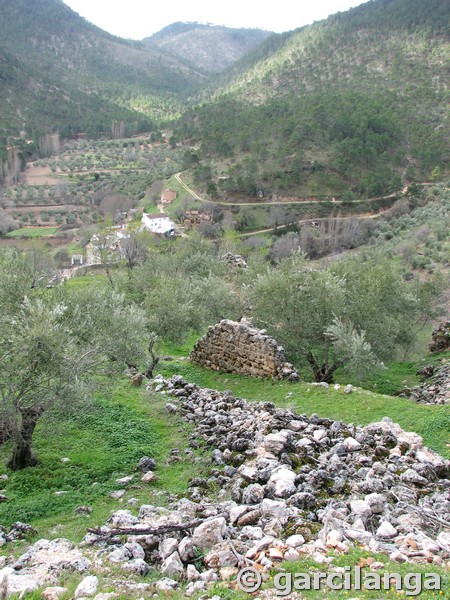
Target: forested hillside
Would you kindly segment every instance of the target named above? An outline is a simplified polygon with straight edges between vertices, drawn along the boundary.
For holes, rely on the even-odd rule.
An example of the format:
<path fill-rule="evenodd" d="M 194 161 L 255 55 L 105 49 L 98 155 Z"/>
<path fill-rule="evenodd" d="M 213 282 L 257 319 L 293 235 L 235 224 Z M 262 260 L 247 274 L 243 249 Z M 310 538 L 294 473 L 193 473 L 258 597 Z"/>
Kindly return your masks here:
<path fill-rule="evenodd" d="M 224 70 L 252 49 L 258 46 L 272 33 L 258 29 L 240 29 L 196 23 L 177 22 L 170 25 L 143 41 L 148 47 L 156 47 L 166 50 L 179 57 L 187 59 L 191 64 L 208 72 L 216 73 Z"/>
<path fill-rule="evenodd" d="M 402 182 L 429 177 L 435 166 L 444 167 L 448 164 L 448 142 L 447 81 L 449 61 L 449 40 L 447 24 L 450 18 L 450 5 L 436 0 L 424 3 L 419 0 L 381 0 L 371 2 L 297 31 L 268 39 L 261 47 L 232 67 L 216 87 L 208 87 L 204 97 L 214 95 L 214 101 L 205 101 L 184 116 L 179 135 L 201 140 L 201 159 L 213 159 L 213 166 L 228 178 L 224 184 L 224 193 L 241 192 L 251 195 L 293 191 L 311 194 L 329 193 L 342 194 L 349 189 L 355 194 L 380 195 L 399 188 Z"/>
<path fill-rule="evenodd" d="M 128 131 L 151 128 L 152 104 L 159 105 L 172 94 L 183 91 L 200 82 L 204 77 L 182 61 L 154 48 L 147 48 L 139 42 L 126 41 L 115 37 L 89 23 L 59 0 L 38 0 L 31 3 L 21 0 L 6 0 L 2 4 L 0 26 L 0 95 L 2 102 L 0 113 L 0 125 L 3 132 L 11 135 L 26 130 L 30 136 L 37 131 L 54 130 L 59 127 L 63 135 L 73 132 L 86 131 L 91 134 L 110 132 L 112 119 L 126 122 Z M 146 115 L 141 114 L 139 102 L 132 100 L 146 95 Z"/>

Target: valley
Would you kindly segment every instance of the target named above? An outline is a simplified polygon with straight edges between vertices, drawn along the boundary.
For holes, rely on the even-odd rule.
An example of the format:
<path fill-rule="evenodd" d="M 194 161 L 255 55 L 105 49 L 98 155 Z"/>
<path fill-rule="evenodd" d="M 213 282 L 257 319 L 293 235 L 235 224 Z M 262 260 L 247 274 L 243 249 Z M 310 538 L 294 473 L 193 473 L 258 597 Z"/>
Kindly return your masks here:
<path fill-rule="evenodd" d="M 287 595 L 294 600 L 397 599 L 411 594 L 411 583 L 422 584 L 421 599 L 450 598 L 450 200 L 448 85 L 450 4 L 438 0 L 374 0 L 285 34 L 178 21 L 141 40 L 120 39 L 88 22 L 60 0 L 5 0 L 0 13 L 0 594 L 1 598 L 122 600 L 171 597 L 175 600 L 245 600 L 241 571 L 250 569 L 261 587 L 250 593 L 259 600 L 277 597 L 275 583 L 296 573 L 324 573 L 327 581 L 357 568 L 365 578 L 385 577 L 384 589 L 299 589 Z M 426 577 L 440 584 L 425 588 Z"/>

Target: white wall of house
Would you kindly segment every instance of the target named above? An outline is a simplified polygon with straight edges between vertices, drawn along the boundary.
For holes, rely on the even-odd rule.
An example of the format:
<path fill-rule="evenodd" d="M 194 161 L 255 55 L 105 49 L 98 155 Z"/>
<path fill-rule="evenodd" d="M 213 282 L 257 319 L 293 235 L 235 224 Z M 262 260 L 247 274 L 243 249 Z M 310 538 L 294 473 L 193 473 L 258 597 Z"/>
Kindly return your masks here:
<path fill-rule="evenodd" d="M 169 219 L 168 215 L 161 214 L 161 216 L 156 216 L 143 213 L 142 222 L 147 229 L 153 233 L 164 234 L 174 230 L 175 228 L 175 223 Z"/>

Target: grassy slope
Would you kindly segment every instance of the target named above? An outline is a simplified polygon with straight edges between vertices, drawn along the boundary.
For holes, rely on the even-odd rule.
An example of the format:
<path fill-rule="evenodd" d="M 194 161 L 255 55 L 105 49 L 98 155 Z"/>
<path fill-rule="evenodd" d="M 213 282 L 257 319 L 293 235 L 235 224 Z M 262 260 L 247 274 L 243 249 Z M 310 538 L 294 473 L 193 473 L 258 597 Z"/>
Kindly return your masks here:
<path fill-rule="evenodd" d="M 164 409 L 167 398 L 130 387 L 129 382 L 123 379 L 104 383 L 97 393 L 92 411 L 77 415 L 65 421 L 39 428 L 36 434 L 36 448 L 42 462 L 38 467 L 19 473 L 12 473 L 4 488 L 9 502 L 0 505 L 0 521 L 3 525 L 18 519 L 31 522 L 38 531 L 37 539 L 63 537 L 78 541 L 83 537 L 86 527 L 102 524 L 113 510 L 128 508 L 125 501 L 134 496 L 141 503 L 165 504 L 170 493 L 185 494 L 190 477 L 202 475 L 202 466 L 185 457 L 183 451 L 188 445 L 189 427 L 177 416 L 168 417 Z M 318 388 L 305 383 L 292 384 L 211 372 L 189 364 L 183 359 L 193 344 L 191 338 L 184 346 L 164 348 L 177 358 L 163 362 L 160 371 L 166 375 L 177 373 L 203 386 L 232 390 L 235 394 L 251 400 L 272 401 L 278 406 L 288 407 L 300 412 L 312 413 L 362 424 L 379 419 L 387 415 L 407 429 L 413 429 L 423 435 L 426 444 L 444 454 L 449 454 L 446 445 L 450 423 L 448 408 L 418 406 L 406 400 L 360 390 L 349 396 L 339 390 Z M 156 459 L 159 481 L 151 486 L 141 486 L 137 473 L 132 483 L 125 486 L 115 483 L 115 479 L 132 473 L 137 461 L 143 455 L 149 455 Z M 448 572 L 438 567 L 400 566 L 388 561 L 385 556 L 378 556 L 390 572 L 438 572 L 443 578 L 443 590 L 448 589 Z M 309 558 L 285 565 L 290 573 L 324 571 L 323 567 Z M 334 564 L 344 566 L 355 565 L 370 554 L 356 548 L 348 555 L 337 557 Z M 332 593 L 325 588 L 321 591 L 305 593 L 310 599 L 349 598 L 348 594 L 341 592 Z M 225 600 L 242 599 L 245 594 L 218 586 L 215 590 Z M 108 495 L 109 491 L 128 488 L 123 501 L 112 500 Z M 89 517 L 76 514 L 74 508 L 88 504 L 94 509 Z M 18 554 L 33 539 L 2 550 Z M 424 592 L 420 598 L 449 598 L 448 592 L 438 593 Z M 174 463 L 169 462 L 170 451 L 176 447 L 180 450 L 181 461 Z M 69 575 L 67 583 L 70 597 L 79 579 Z M 363 598 L 380 599 L 378 592 L 364 592 Z M 383 598 L 397 598 L 399 593 L 385 590 Z M 144 580 L 150 581 L 158 575 L 152 571 Z M 6 457 L 7 447 L 1 450 L 1 459 Z M 63 456 L 71 459 L 69 463 L 62 463 Z M 184 597 L 181 590 L 174 598 Z M 272 578 L 265 585 L 272 587 Z M 54 495 L 62 490 L 68 494 Z M 41 596 L 29 594 L 30 599 Z"/>
<path fill-rule="evenodd" d="M 20 520 L 33 523 L 41 538 L 44 534 L 53 537 L 65 536 L 79 541 L 84 534 L 86 527 L 102 524 L 112 510 L 126 507 L 109 497 L 109 492 L 127 488 L 125 500 L 135 496 L 143 503 L 153 503 L 158 495 L 157 504 L 165 503 L 166 494 L 186 492 L 189 479 L 202 469 L 184 457 L 178 462 L 168 465 L 167 460 L 173 447 L 183 448 L 187 446 L 186 425 L 177 417 L 166 418 L 164 398 L 152 397 L 143 390 L 130 387 L 128 380 L 120 380 L 104 386 L 97 394 L 91 411 L 78 414 L 67 420 L 41 426 L 35 433 L 35 448 L 41 462 L 37 467 L 14 473 L 10 472 L 4 489 L 9 501 L 0 506 L 0 522 L 4 525 Z M 159 479 L 153 486 L 140 485 L 138 472 L 130 485 L 116 484 L 116 479 L 133 473 L 137 462 L 144 454 L 156 460 Z M 74 509 L 81 505 L 89 505 L 95 508 L 90 517 L 75 514 Z M 8 446 L 1 448 L 1 461 L 4 465 L 9 450 Z M 64 457 L 70 458 L 70 463 L 61 462 Z M 55 491 L 65 491 L 65 494 L 55 495 Z"/>
<path fill-rule="evenodd" d="M 186 494 L 189 478 L 202 474 L 204 468 L 185 456 L 184 451 L 188 446 L 189 427 L 177 415 L 168 418 L 164 408 L 168 398 L 131 387 L 125 378 L 102 383 L 96 394 L 92 411 L 80 413 L 66 420 L 41 426 L 36 432 L 35 447 L 41 460 L 40 466 L 18 473 L 9 473 L 9 480 L 3 485 L 8 501 L 0 506 L 0 521 L 4 526 L 18 519 L 30 522 L 39 531 L 35 539 L 63 537 L 78 541 L 84 536 L 86 528 L 104 523 L 112 511 L 129 507 L 125 502 L 133 496 L 140 503 L 166 504 L 169 494 Z M 223 390 L 228 389 L 250 401 L 271 401 L 279 406 L 310 414 L 315 412 L 322 416 L 363 424 L 389 416 L 405 428 L 419 432 L 428 446 L 447 456 L 450 426 L 450 412 L 447 407 L 427 407 L 411 403 L 407 400 L 358 389 L 351 395 L 345 395 L 342 390 L 328 390 L 305 383 L 293 384 L 211 372 L 189 364 L 185 359 L 197 336 L 192 336 L 182 346 L 163 346 L 161 354 L 170 354 L 173 358 L 161 362 L 159 371 L 165 375 L 180 374 L 199 385 Z M 416 363 L 394 363 L 388 370 L 373 377 L 369 384 L 375 389 L 398 389 L 405 380 L 410 384 L 416 383 Z M 140 485 L 139 476 L 134 470 L 137 460 L 144 455 L 155 457 L 159 479 L 153 486 Z M 443 578 L 443 590 L 449 589 L 449 574 L 443 567 L 415 567 L 393 564 L 382 555 L 378 557 L 389 572 L 438 572 Z M 323 567 L 310 559 L 282 565 L 290 572 L 324 571 Z M 344 566 L 355 565 L 370 554 L 356 548 L 347 555 L 337 557 L 334 564 Z M 304 593 L 305 597 L 320 600 L 349 598 L 353 593 L 331 592 L 326 588 L 321 591 Z M 216 586 L 210 593 L 216 592 L 225 600 L 237 600 L 248 596 L 234 590 Z M 87 276 L 71 279 L 65 284 L 74 287 L 93 285 L 99 278 Z M 33 538 L 3 549 L 3 553 L 20 553 Z M 74 513 L 78 505 L 91 505 L 94 510 L 88 517 Z M 79 578 L 69 575 L 67 598 L 72 597 Z M 121 488 L 127 490 L 123 501 L 111 499 L 108 493 Z M 420 598 L 450 598 L 448 591 L 441 593 L 423 592 Z M 115 483 L 117 478 L 135 473 L 134 480 L 126 486 Z M 181 461 L 172 463 L 169 459 L 172 448 L 179 448 Z M 368 599 L 379 600 L 381 593 L 368 591 L 357 595 Z M 396 591 L 383 591 L 382 598 L 399 598 Z M 0 448 L 0 460 L 4 464 L 9 448 Z M 158 573 L 152 572 L 143 580 L 152 581 Z M 440 362 L 442 355 L 425 362 Z M 174 599 L 184 597 L 181 590 L 175 594 Z M 67 491 L 66 495 L 55 495 L 55 491 Z M 30 599 L 41 597 L 37 593 L 28 595 Z M 67 464 L 61 461 L 62 457 L 71 458 Z M 266 585 L 273 586 L 270 579 Z"/>
<path fill-rule="evenodd" d="M 450 427 L 450 412 L 448 407 L 429 407 L 413 403 L 406 399 L 379 394 L 358 388 L 352 395 L 346 395 L 341 387 L 338 391 L 331 388 L 326 390 L 321 387 L 302 382 L 294 384 L 288 382 L 268 381 L 230 374 L 215 373 L 190 364 L 182 360 L 163 363 L 162 372 L 168 375 L 176 373 L 202 386 L 222 390 L 229 389 L 237 396 L 252 401 L 270 401 L 281 407 L 292 409 L 299 413 L 311 414 L 315 412 L 320 416 L 364 425 L 387 416 L 397 422 L 406 430 L 413 430 L 423 436 L 426 445 L 444 455 L 449 455 L 448 447 Z"/>
<path fill-rule="evenodd" d="M 54 234 L 58 229 L 58 227 L 27 227 L 21 228 L 10 232 L 6 234 L 6 237 L 19 238 L 28 238 L 45 237 Z"/>

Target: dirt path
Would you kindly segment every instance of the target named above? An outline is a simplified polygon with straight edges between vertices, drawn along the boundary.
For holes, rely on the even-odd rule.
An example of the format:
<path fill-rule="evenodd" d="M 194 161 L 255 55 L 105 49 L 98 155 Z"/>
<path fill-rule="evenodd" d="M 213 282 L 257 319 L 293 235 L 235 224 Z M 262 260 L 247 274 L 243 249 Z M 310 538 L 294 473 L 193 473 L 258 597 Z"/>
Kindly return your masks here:
<path fill-rule="evenodd" d="M 372 219 L 377 219 L 383 215 L 383 211 L 375 214 L 352 215 L 345 217 L 331 217 L 334 220 L 346 220 L 355 219 L 359 220 Z M 276 228 L 273 227 L 245 233 L 238 234 L 238 237 L 247 237 L 270 232 L 276 230 L 285 229 L 291 225 L 280 225 Z M 313 218 L 300 220 L 293 223 L 300 225 L 306 223 L 325 221 L 329 220 L 330 217 L 322 217 L 320 218 Z"/>
<path fill-rule="evenodd" d="M 174 174 L 174 176 L 178 183 L 195 199 L 202 202 L 206 202 L 219 205 L 228 206 L 265 206 L 267 207 L 279 205 L 285 206 L 296 205 L 321 204 L 331 204 L 335 205 L 350 204 L 359 204 L 362 202 L 368 202 L 380 200 L 393 199 L 397 197 L 396 192 L 385 196 L 370 198 L 363 200 L 353 200 L 349 201 L 337 200 L 311 200 L 307 199 L 288 201 L 269 201 L 233 202 L 229 202 L 206 199 L 201 197 L 181 179 L 181 173 Z"/>

